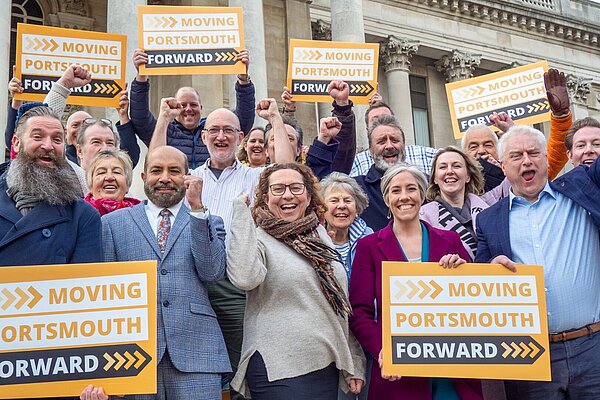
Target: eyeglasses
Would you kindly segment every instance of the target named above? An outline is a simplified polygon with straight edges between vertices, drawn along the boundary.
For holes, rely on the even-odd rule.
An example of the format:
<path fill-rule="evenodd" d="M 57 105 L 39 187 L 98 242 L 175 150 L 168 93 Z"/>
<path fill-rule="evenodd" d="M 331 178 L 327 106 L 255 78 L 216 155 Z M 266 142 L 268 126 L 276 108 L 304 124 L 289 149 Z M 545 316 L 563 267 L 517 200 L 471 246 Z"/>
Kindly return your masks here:
<path fill-rule="evenodd" d="M 91 125 L 95 124 L 99 122 L 107 126 L 112 128 L 112 121 L 108 119 L 104 118 L 87 118 L 83 120 L 83 123 L 87 125 Z"/>
<path fill-rule="evenodd" d="M 269 186 L 270 191 L 273 196 L 283 196 L 287 188 L 289 187 L 290 191 L 293 195 L 302 195 L 305 191 L 305 185 L 302 183 L 293 183 L 288 185 L 282 184 L 273 184 Z"/>
<path fill-rule="evenodd" d="M 213 136 L 217 136 L 221 131 L 226 135 L 233 135 L 239 131 L 240 130 L 232 127 L 226 127 L 220 128 L 216 127 L 212 127 L 204 130 L 207 131 L 209 135 Z"/>

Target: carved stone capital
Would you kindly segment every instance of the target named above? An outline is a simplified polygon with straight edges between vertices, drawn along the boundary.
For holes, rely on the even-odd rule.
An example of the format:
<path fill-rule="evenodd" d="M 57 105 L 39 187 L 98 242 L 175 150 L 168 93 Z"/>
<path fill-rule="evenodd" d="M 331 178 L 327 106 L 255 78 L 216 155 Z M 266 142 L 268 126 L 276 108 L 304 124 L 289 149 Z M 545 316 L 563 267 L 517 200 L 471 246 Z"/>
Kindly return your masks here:
<path fill-rule="evenodd" d="M 77 29 L 90 30 L 90 31 L 94 30 L 94 25 L 95 19 L 89 17 L 63 12 L 57 12 L 59 13 L 49 15 L 51 25 L 54 26 L 64 28 Z"/>
<path fill-rule="evenodd" d="M 63 0 L 62 2 L 61 11 L 71 14 L 85 17 L 89 16 L 89 8 L 87 0 Z"/>
<path fill-rule="evenodd" d="M 587 98 L 591 91 L 591 87 L 592 79 L 580 77 L 572 74 L 568 74 L 566 82 L 570 97 L 575 103 L 586 104 Z"/>
<path fill-rule="evenodd" d="M 380 43 L 380 57 L 381 63 L 386 73 L 397 70 L 410 71 L 410 60 L 414 54 L 418 51 L 419 45 L 419 41 L 410 40 L 403 38 L 399 38 L 390 35 L 386 40 Z"/>
<path fill-rule="evenodd" d="M 445 55 L 439 60 L 435 62 L 436 69 L 444 75 L 446 79 L 446 82 L 453 82 L 465 79 L 471 78 L 476 67 L 480 64 L 482 55 L 478 54 L 473 54 L 454 49 L 451 54 Z"/>
<path fill-rule="evenodd" d="M 311 22 L 312 36 L 312 40 L 319 40 L 332 41 L 332 36 L 331 25 L 326 23 L 322 20 L 319 20 Z"/>

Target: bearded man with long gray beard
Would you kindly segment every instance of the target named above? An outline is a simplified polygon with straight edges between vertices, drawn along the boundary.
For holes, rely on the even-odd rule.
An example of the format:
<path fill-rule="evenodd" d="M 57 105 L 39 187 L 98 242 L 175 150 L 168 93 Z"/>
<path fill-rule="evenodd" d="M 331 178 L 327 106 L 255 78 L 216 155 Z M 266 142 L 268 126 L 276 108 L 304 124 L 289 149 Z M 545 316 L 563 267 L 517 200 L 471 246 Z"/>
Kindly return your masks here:
<path fill-rule="evenodd" d="M 386 226 L 389 221 L 389 211 L 384 201 L 380 186 L 382 177 L 387 169 L 395 165 L 405 162 L 405 137 L 399 122 L 393 115 L 382 115 L 375 119 L 369 127 L 367 133 L 369 145 L 369 151 L 375 163 L 371 166 L 366 175 L 353 177 L 369 197 L 369 202 L 368 207 L 361 213 L 360 217 L 376 232 Z"/>
<path fill-rule="evenodd" d="M 56 264 L 102 262 L 102 246 L 100 241 L 101 227 L 99 214 L 88 204 L 82 200 L 81 188 L 74 172 L 65 159 L 65 134 L 59 118 L 48 106 L 35 107 L 24 113 L 17 124 L 12 142 L 17 155 L 13 161 L 0 165 L 0 265 L 6 266 Z"/>

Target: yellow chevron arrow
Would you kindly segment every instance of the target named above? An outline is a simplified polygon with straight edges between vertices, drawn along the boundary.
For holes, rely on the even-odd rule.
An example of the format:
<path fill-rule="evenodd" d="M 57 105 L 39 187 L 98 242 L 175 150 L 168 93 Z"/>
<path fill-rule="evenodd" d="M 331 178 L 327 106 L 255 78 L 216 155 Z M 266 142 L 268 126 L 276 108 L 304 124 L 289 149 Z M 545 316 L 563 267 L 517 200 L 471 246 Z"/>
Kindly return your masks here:
<path fill-rule="evenodd" d="M 518 346 L 515 342 L 511 342 L 511 346 L 514 350 L 514 353 L 512 354 L 512 358 L 516 358 L 519 354 L 521 352 L 521 348 L 519 347 Z"/>
<path fill-rule="evenodd" d="M 409 280 L 407 281 L 408 287 L 409 285 L 412 290 L 411 291 L 407 296 L 408 298 L 412 298 L 413 297 L 418 293 L 419 289 L 420 288 L 411 281 Z"/>
<path fill-rule="evenodd" d="M 116 365 L 114 366 L 115 370 L 119 370 L 126 361 L 126 359 L 117 352 L 116 351 L 113 355 L 118 361 Z"/>
<path fill-rule="evenodd" d="M 3 288 L 5 289 L 2 289 L 2 292 L 7 299 L 6 300 L 2 306 L 3 311 L 4 310 L 7 310 L 10 306 L 16 299 L 16 298 L 7 288 Z"/>
<path fill-rule="evenodd" d="M 146 359 L 137 349 L 134 353 L 134 354 L 137 358 L 139 360 L 135 363 L 134 368 L 139 369 L 144 362 L 146 361 Z"/>
<path fill-rule="evenodd" d="M 417 283 L 420 285 L 423 290 L 419 296 L 419 298 L 423 299 L 425 296 L 431 292 L 431 288 L 422 280 L 421 280 Z"/>
<path fill-rule="evenodd" d="M 95 87 L 94 93 L 98 93 L 100 89 L 100 87 L 98 83 L 94 83 L 94 87 Z"/>
<path fill-rule="evenodd" d="M 523 351 L 521 354 L 521 358 L 525 358 L 530 351 L 531 351 L 530 348 L 524 343 L 522 342 L 519 344 Z"/>
<path fill-rule="evenodd" d="M 530 342 L 529 345 L 531 347 L 532 351 L 530 355 L 531 358 L 535 358 L 535 357 L 540 351 L 540 349 L 533 343 L 535 342 Z"/>
<path fill-rule="evenodd" d="M 396 280 L 395 285 L 399 290 L 396 294 L 395 296 L 398 300 L 399 299 L 407 292 L 407 288 L 399 281 L 397 281 Z"/>
<path fill-rule="evenodd" d="M 15 307 L 17 310 L 21 308 L 27 301 L 29 298 L 29 297 L 26 292 L 21 289 L 22 288 L 17 287 L 15 290 L 15 292 L 19 295 L 20 299 L 15 305 Z"/>
<path fill-rule="evenodd" d="M 30 309 L 34 307 L 42 298 L 42 294 L 37 291 L 33 286 L 31 286 L 27 289 L 30 294 L 31 294 L 32 298 L 32 299 L 27 305 Z"/>
<path fill-rule="evenodd" d="M 116 360 L 111 357 L 108 353 L 104 353 L 103 357 L 106 359 L 107 363 L 103 368 L 106 371 L 108 371 L 112 366 L 115 362 Z"/>
<path fill-rule="evenodd" d="M 502 355 L 503 358 L 507 358 L 507 357 L 511 352 L 512 350 L 510 346 L 509 346 L 504 342 L 502 342 L 501 345 L 505 350 L 503 354 Z"/>
<path fill-rule="evenodd" d="M 127 371 L 136 360 L 134 356 L 132 356 L 127 350 L 124 354 L 124 355 L 127 359 L 128 360 L 124 367 Z"/>
<path fill-rule="evenodd" d="M 433 280 L 432 280 L 428 283 L 433 286 L 434 290 L 431 295 L 430 297 L 433 299 L 434 299 L 442 292 L 443 288 Z"/>

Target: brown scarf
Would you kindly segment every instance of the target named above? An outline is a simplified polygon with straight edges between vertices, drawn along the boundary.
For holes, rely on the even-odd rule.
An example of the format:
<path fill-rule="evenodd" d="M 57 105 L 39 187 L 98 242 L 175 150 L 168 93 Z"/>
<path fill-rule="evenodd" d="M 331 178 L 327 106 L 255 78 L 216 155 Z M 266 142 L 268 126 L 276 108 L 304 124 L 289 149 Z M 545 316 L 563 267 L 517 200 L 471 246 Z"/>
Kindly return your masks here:
<path fill-rule="evenodd" d="M 342 317 L 351 313 L 351 308 L 347 298 L 334 275 L 331 262 L 338 260 L 337 253 L 322 241 L 317 231 L 319 221 L 316 214 L 312 213 L 294 222 L 288 222 L 275 216 L 268 210 L 259 208 L 255 210 L 256 223 L 269 234 L 275 238 L 281 240 L 301 255 L 308 259 L 317 275 L 322 292 L 334 311 Z"/>

